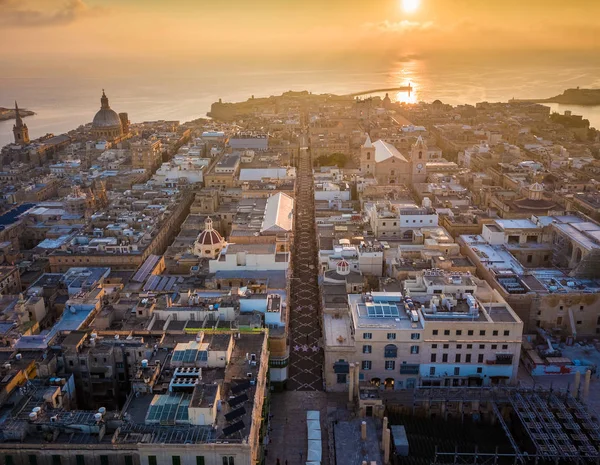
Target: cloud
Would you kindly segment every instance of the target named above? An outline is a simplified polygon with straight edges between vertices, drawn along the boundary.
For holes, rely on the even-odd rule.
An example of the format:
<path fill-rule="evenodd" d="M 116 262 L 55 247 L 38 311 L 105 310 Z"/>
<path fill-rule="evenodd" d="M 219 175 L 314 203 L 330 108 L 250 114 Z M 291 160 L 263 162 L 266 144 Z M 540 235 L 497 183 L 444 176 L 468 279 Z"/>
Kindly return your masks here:
<path fill-rule="evenodd" d="M 404 20 L 396 22 L 392 22 L 388 20 L 385 20 L 377 23 L 367 23 L 363 25 L 366 30 L 382 33 L 401 34 L 409 32 L 422 31 L 430 30 L 434 27 L 434 23 L 431 21 L 423 22 Z"/>
<path fill-rule="evenodd" d="M 30 2 L 17 0 L 0 0 L 0 26 L 7 27 L 50 27 L 70 24 L 83 17 L 94 15 L 102 10 L 95 7 L 90 7 L 82 0 L 66 0 L 57 6 L 55 2 L 48 1 L 49 7 L 37 7 Z"/>

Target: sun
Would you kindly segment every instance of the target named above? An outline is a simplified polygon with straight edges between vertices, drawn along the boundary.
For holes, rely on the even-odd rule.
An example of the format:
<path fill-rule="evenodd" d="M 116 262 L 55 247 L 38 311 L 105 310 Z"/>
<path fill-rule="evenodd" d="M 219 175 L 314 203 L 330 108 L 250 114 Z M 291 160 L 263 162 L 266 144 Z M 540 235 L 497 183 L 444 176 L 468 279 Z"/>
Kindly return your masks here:
<path fill-rule="evenodd" d="M 410 13 L 414 12 L 419 8 L 420 4 L 420 0 L 402 0 L 402 8 L 406 13 Z"/>

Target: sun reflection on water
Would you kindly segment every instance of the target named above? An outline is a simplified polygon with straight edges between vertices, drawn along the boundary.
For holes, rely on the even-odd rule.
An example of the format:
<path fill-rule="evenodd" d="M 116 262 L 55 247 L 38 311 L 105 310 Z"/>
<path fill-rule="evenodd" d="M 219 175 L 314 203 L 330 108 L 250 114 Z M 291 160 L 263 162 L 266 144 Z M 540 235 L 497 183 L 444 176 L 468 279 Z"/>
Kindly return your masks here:
<path fill-rule="evenodd" d="M 418 102 L 419 94 L 418 92 L 419 86 L 415 79 L 419 74 L 419 61 L 415 60 L 404 62 L 400 66 L 392 75 L 393 82 L 396 86 L 400 87 L 411 86 L 411 91 L 400 91 L 395 94 L 395 101 L 399 103 L 414 104 Z"/>

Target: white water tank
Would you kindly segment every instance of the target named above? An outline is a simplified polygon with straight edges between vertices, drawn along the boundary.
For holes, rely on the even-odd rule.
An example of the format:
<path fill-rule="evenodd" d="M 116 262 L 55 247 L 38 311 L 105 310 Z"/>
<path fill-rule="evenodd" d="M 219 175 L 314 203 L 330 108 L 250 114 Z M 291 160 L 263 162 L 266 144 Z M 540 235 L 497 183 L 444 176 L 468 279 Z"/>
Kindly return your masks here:
<path fill-rule="evenodd" d="M 98 422 L 102 420 L 102 414 L 100 413 L 96 413 L 94 416 L 95 421 Z"/>
<path fill-rule="evenodd" d="M 101 413 L 99 414 L 104 415 L 106 413 L 106 409 L 105 407 L 101 407 L 98 409 L 98 413 Z"/>
<path fill-rule="evenodd" d="M 41 411 L 41 407 L 37 406 L 39 407 L 34 407 L 32 410 L 32 412 L 37 414 Z"/>
<path fill-rule="evenodd" d="M 35 412 L 31 412 L 29 415 L 29 420 L 33 421 L 37 419 L 37 413 Z"/>
<path fill-rule="evenodd" d="M 143 368 L 147 368 L 148 366 L 148 361 L 147 359 L 143 359 L 141 363 L 141 364 Z"/>

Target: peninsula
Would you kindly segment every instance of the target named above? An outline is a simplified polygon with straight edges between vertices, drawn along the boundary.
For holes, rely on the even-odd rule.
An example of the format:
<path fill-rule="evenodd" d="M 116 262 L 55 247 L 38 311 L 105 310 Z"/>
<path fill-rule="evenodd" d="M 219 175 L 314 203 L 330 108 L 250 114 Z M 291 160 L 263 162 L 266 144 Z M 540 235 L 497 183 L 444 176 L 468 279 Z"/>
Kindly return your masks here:
<path fill-rule="evenodd" d="M 542 99 L 512 99 L 511 102 L 524 102 L 547 103 L 593 106 L 600 105 L 600 89 L 582 89 L 578 87 L 577 88 L 567 89 L 561 94 L 550 98 Z"/>
<path fill-rule="evenodd" d="M 16 112 L 14 108 L 8 108 L 0 107 L 0 121 L 10 120 L 16 118 Z M 35 115 L 35 112 L 28 110 L 23 109 L 19 109 L 19 113 L 21 117 L 23 117 Z"/>

